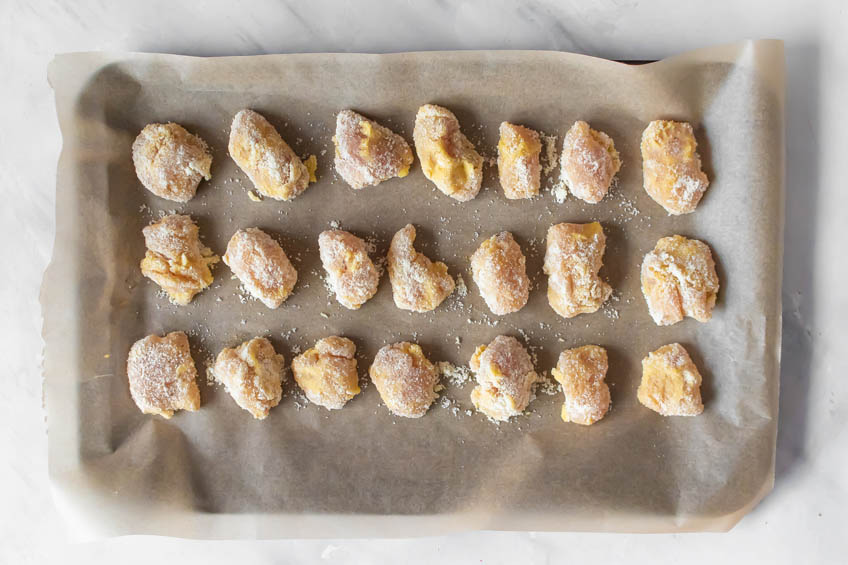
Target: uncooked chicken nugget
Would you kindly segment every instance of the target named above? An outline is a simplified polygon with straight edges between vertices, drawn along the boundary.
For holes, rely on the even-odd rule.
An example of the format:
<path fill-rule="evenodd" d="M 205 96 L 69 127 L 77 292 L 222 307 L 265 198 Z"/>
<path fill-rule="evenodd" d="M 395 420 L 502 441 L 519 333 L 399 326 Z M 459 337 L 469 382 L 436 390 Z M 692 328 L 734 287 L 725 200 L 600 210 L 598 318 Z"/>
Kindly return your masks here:
<path fill-rule="evenodd" d="M 319 234 L 319 247 L 321 262 L 328 275 L 328 281 L 338 301 L 347 308 L 357 310 L 378 291 L 379 273 L 368 255 L 366 242 L 348 232 L 340 230 L 328 230 Z"/>
<path fill-rule="evenodd" d="M 524 254 L 510 232 L 504 231 L 493 236 L 484 241 L 471 257 L 472 275 L 487 305 L 494 314 L 502 315 L 520 310 L 528 302 L 530 281 L 526 273 Z"/>
<path fill-rule="evenodd" d="M 256 337 L 233 348 L 225 348 L 218 355 L 213 368 L 214 377 L 224 385 L 227 391 L 241 408 L 249 412 L 255 419 L 265 419 L 269 413 L 270 409 L 278 405 L 282 396 L 282 383 L 284 376 L 284 356 L 277 353 L 269 340 L 263 337 Z"/>
<path fill-rule="evenodd" d="M 596 312 L 612 293 L 612 288 L 597 275 L 602 265 L 605 243 L 605 237 L 601 224 L 596 222 L 586 224 L 561 223 L 551 226 L 547 233 L 546 251 L 543 268 L 544 273 L 549 276 L 548 287 L 548 299 L 551 306 L 558 314 L 566 318 L 570 318 L 582 313 Z"/>
<path fill-rule="evenodd" d="M 231 157 L 250 179 L 258 192 L 265 196 L 279 200 L 289 200 L 297 196 L 307 188 L 311 177 L 310 170 L 283 139 L 275 128 L 261 114 L 245 108 L 236 114 L 232 123 L 228 147 Z"/>
<path fill-rule="evenodd" d="M 382 347 L 377 353 L 369 371 L 370 376 L 378 390 L 383 401 L 391 412 L 396 415 L 411 418 L 417 418 L 424 415 L 437 396 L 435 388 L 438 382 L 438 370 L 425 356 L 419 345 L 407 342 L 400 342 Z"/>
<path fill-rule="evenodd" d="M 184 305 L 190 303 L 194 296 L 212 283 L 213 276 L 209 267 L 220 260 L 208 247 L 202 245 L 199 238 L 199 229 L 190 216 L 173 214 L 166 217 L 142 229 L 147 250 L 140 264 L 142 273 L 160 286 L 175 304 Z"/>
<path fill-rule="evenodd" d="M 178 202 L 186 202 L 193 198 L 202 179 L 210 180 L 212 157 L 207 145 L 200 137 L 192 134 L 176 123 L 153 123 L 145 126 L 132 144 L 132 156 L 137 176 L 143 185 L 151 192 L 159 197 Z"/>
<path fill-rule="evenodd" d="M 175 331 L 162 337 L 150 335 L 134 343 L 129 352 L 127 363 L 127 372 L 131 396 L 138 407 L 143 413 L 160 415 L 168 419 L 178 410 L 197 411 L 200 405 L 200 396 L 196 381 L 197 372 L 190 351 L 188 339 L 183 331 Z"/>
<path fill-rule="evenodd" d="M 577 121 L 569 130 L 564 139 L 561 163 L 561 177 L 573 194 L 588 203 L 599 203 L 608 192 L 614 177 L 621 167 L 621 162 L 612 140 L 607 134 L 590 128 L 589 124 L 584 121 Z"/>
<path fill-rule="evenodd" d="M 478 346 L 470 361 L 470 366 L 479 384 L 471 391 L 471 399 L 475 407 L 492 419 L 504 421 L 523 412 L 533 398 L 533 386 L 538 380 L 530 355 L 518 340 L 510 336 L 500 335 L 487 345 Z"/>
<path fill-rule="evenodd" d="M 602 419 L 610 408 L 610 394 L 609 387 L 604 381 L 608 368 L 607 350 L 596 345 L 588 345 L 562 351 L 556 367 L 552 371 L 554 378 L 563 386 L 564 402 L 561 412 L 563 422 L 572 422 L 583 425 L 590 425 Z"/>
<path fill-rule="evenodd" d="M 424 174 L 431 181 L 445 194 L 459 201 L 467 201 L 473 199 L 481 189 L 483 158 L 477 152 L 472 144 L 460 130 L 459 122 L 453 113 L 447 109 L 439 106 L 428 104 L 420 107 L 417 113 L 413 134 L 417 154 Z"/>
<path fill-rule="evenodd" d="M 539 194 L 540 182 L 540 155 L 542 146 L 538 132 L 523 126 L 502 122 L 499 129 L 500 136 L 498 146 L 498 169 L 500 181 L 505 196 L 509 199 L 531 198 Z"/>
<path fill-rule="evenodd" d="M 398 308 L 420 312 L 426 312 L 434 309 L 453 292 L 456 284 L 448 273 L 446 264 L 439 262 L 433 262 L 423 254 L 416 251 L 413 245 L 416 235 L 415 228 L 410 223 L 393 235 L 387 258 L 389 275 L 395 303 Z"/>
<path fill-rule="evenodd" d="M 297 281 L 297 273 L 279 243 L 270 236 L 258 228 L 239 229 L 231 238 L 223 259 L 251 295 L 272 309 L 278 308 L 289 296 Z"/>
<path fill-rule="evenodd" d="M 664 120 L 651 121 L 642 134 L 641 149 L 643 164 L 643 181 L 646 192 L 671 215 L 687 214 L 695 210 L 709 184 L 707 176 L 701 169 L 701 160 L 697 150 L 697 144 L 692 127 L 689 123 Z"/>
<path fill-rule="evenodd" d="M 335 147 L 335 155 L 334 162 L 336 170 L 343 179 L 354 189 L 361 189 L 367 186 L 374 186 L 393 177 L 406 177 L 413 161 L 413 153 L 408 143 L 399 135 L 378 123 L 350 110 L 342 110 L 337 116 L 335 133 L 333 140 Z"/>
<path fill-rule="evenodd" d="M 642 405 L 664 416 L 694 416 L 702 413 L 703 409 L 700 390 L 702 377 L 684 347 L 677 342 L 664 346 L 651 353 L 642 360 L 642 379 L 637 392 L 637 398 Z"/>
<path fill-rule="evenodd" d="M 358 385 L 357 362 L 355 358 L 356 347 L 352 341 L 344 337 L 331 336 L 320 340 L 314 346 L 295 358 L 292 363 L 292 369 L 295 380 L 310 401 L 331 410 L 343 408 L 346 403 L 361 391 Z"/>
<path fill-rule="evenodd" d="M 685 315 L 702 322 L 710 321 L 719 288 L 719 283 L 712 254 L 708 245 L 701 241 L 675 235 L 660 239 L 653 250 L 645 256 L 641 269 L 641 286 L 651 316 L 657 325 L 669 325 L 682 321 Z"/>

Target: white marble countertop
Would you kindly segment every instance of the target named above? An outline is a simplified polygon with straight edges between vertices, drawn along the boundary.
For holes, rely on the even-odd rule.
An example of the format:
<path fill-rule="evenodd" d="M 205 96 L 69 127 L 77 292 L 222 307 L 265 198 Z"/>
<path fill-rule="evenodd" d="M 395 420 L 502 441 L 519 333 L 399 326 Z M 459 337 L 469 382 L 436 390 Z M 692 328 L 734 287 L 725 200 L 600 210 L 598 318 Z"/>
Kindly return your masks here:
<path fill-rule="evenodd" d="M 3 130 L 0 136 L 0 186 L 5 204 L 0 209 L 0 227 L 5 253 L 0 320 L 0 350 L 5 361 L 0 409 L 0 563 L 145 563 L 150 561 L 284 563 L 323 561 L 334 563 L 408 562 L 543 563 L 573 559 L 591 563 L 606 558 L 637 563 L 686 558 L 686 563 L 712 563 L 716 561 L 846 563 L 848 510 L 848 363 L 838 350 L 848 337 L 844 222 L 848 219 L 843 161 L 848 150 L 848 3 L 778 0 L 689 2 L 624 0 L 520 2 L 420 0 L 416 2 L 242 1 L 203 0 L 184 4 L 158 0 L 139 2 L 3 0 L 0 4 L 0 66 L 5 78 L 0 94 Z M 55 165 L 62 145 L 45 68 L 55 53 L 91 50 L 153 51 L 207 56 L 214 55 L 330 51 L 369 52 L 445 49 L 543 49 L 579 52 L 616 59 L 655 59 L 700 46 L 761 37 L 785 39 L 788 70 L 787 138 L 788 142 L 784 286 L 783 355 L 776 485 L 774 491 L 729 534 L 669 535 L 551 534 L 481 532 L 435 538 L 390 540 L 295 540 L 256 542 L 204 542 L 135 536 L 87 544 L 68 544 L 62 522 L 53 507 L 47 479 L 45 426 L 41 405 L 39 284 L 52 250 Z"/>

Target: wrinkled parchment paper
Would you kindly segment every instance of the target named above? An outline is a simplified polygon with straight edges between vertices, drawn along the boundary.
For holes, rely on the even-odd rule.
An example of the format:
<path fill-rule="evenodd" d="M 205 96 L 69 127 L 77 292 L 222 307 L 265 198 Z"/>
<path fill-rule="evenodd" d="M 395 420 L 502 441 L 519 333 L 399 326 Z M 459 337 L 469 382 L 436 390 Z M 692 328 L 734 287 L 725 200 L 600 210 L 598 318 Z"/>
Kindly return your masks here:
<path fill-rule="evenodd" d="M 54 256 L 43 286 L 46 406 L 49 431 L 49 471 L 58 505 L 78 538 L 147 533 L 201 538 L 413 536 L 472 529 L 655 531 L 726 530 L 736 522 L 772 487 L 777 413 L 783 201 L 784 88 L 782 43 L 758 41 L 705 49 L 646 65 L 629 65 L 559 52 L 477 52 L 279 55 L 206 59 L 152 54 L 93 53 L 58 56 L 50 68 L 64 144 L 57 175 L 57 232 Z M 372 384 L 340 412 L 307 404 L 288 377 L 284 399 L 265 421 L 255 421 L 218 386 L 206 383 L 205 365 L 220 349 L 265 334 L 288 359 L 330 333 L 345 335 L 356 341 L 363 380 L 375 351 L 386 342 L 417 340 L 432 360 L 466 365 L 475 347 L 501 334 L 515 335 L 531 346 L 538 371 L 549 373 L 562 349 L 595 342 L 609 349 L 612 410 L 602 422 L 587 428 L 560 421 L 561 393 L 538 395 L 527 415 L 497 426 L 473 410 L 468 396 L 474 384 L 450 385 L 424 419 L 391 417 Z M 531 201 L 506 201 L 493 166 L 487 166 L 483 189 L 477 199 L 461 205 L 435 190 L 415 163 L 410 175 L 356 193 L 333 174 L 334 113 L 343 108 L 355 109 L 403 133 L 410 142 L 416 108 L 429 101 L 450 107 L 482 153 L 495 157 L 498 123 L 508 119 L 557 136 L 557 152 L 567 127 L 580 118 L 612 136 L 624 162 L 618 184 L 601 204 L 587 205 L 571 196 L 559 204 L 552 190 L 559 168 L 543 179 L 543 195 Z M 295 293 L 277 312 L 245 297 L 225 264 L 217 265 L 215 283 L 186 307 L 173 307 L 139 271 L 143 225 L 172 209 L 194 216 L 206 243 L 220 256 L 236 229 L 257 225 L 280 239 L 300 273 Z M 443 261 L 468 284 L 468 296 L 454 295 L 432 314 L 413 314 L 395 309 L 385 274 L 376 297 L 358 311 L 346 311 L 326 291 L 316 237 L 334 224 L 375 242 L 378 256 L 384 255 L 391 235 L 409 221 L 419 228 L 418 248 Z M 676 233 L 704 240 L 713 248 L 722 285 L 714 318 L 705 325 L 690 319 L 670 327 L 655 327 L 639 290 L 640 261 L 660 237 Z M 609 239 L 602 274 L 615 288 L 615 298 L 600 312 L 563 321 L 548 307 L 541 269 L 545 231 L 553 223 L 600 220 Z M 231 116 L 246 106 L 265 114 L 300 155 L 317 155 L 319 182 L 290 203 L 249 200 L 250 182 L 226 154 Z M 139 413 L 129 395 L 124 361 L 132 343 L 146 334 L 188 331 L 201 380 L 202 409 L 166 420 Z M 688 120 L 696 126 L 699 148 L 712 183 L 695 214 L 670 218 L 641 188 L 640 134 L 647 122 L 658 117 Z M 193 201 L 182 205 L 161 200 L 140 187 L 132 166 L 130 144 L 146 122 L 176 121 L 208 141 L 214 153 L 212 182 L 203 182 Z M 703 375 L 704 414 L 695 418 L 662 418 L 636 402 L 641 359 L 649 351 L 674 340 L 686 345 Z M 528 273 L 535 284 L 524 310 L 501 318 L 490 314 L 471 279 L 467 258 L 484 238 L 504 228 L 513 232 L 528 256 Z"/>

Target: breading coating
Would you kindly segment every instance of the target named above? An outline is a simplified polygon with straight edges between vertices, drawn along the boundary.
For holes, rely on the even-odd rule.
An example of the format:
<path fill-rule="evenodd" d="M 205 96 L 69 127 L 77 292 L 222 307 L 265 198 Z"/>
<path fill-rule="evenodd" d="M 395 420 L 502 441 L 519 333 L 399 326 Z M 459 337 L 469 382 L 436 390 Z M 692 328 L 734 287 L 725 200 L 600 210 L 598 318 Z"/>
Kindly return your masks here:
<path fill-rule="evenodd" d="M 593 344 L 562 351 L 556 367 L 552 371 L 554 378 L 563 386 L 564 402 L 561 412 L 563 422 L 572 422 L 582 425 L 591 425 L 603 418 L 609 410 L 610 402 L 610 393 L 608 385 L 604 382 L 608 367 L 607 350 Z"/>
<path fill-rule="evenodd" d="M 506 198 L 511 199 L 531 198 L 539 194 L 541 170 L 540 163 L 540 157 L 542 146 L 539 133 L 523 126 L 502 122 L 499 128 L 498 159 L 498 169 L 500 182 Z"/>
<path fill-rule="evenodd" d="M 358 385 L 357 362 L 355 358 L 356 347 L 352 341 L 345 337 L 331 336 L 320 340 L 311 348 L 294 358 L 292 365 L 294 379 L 311 402 L 331 410 L 343 408 L 345 404 L 361 391 Z"/>
<path fill-rule="evenodd" d="M 520 415 L 533 399 L 533 386 L 538 380 L 538 376 L 534 369 L 530 356 L 522 344 L 515 337 L 500 335 L 487 345 L 478 346 L 470 361 L 469 366 L 474 373 L 478 384 L 471 392 L 471 400 L 476 408 L 491 418 L 500 421 L 507 421 L 510 417 Z"/>
<path fill-rule="evenodd" d="M 457 117 L 449 110 L 439 106 L 428 104 L 420 107 L 417 113 L 413 135 L 416 150 L 424 175 L 434 183 L 441 192 L 459 201 L 467 201 L 475 198 L 481 187 L 483 158 L 475 149 L 473 145 L 461 131 Z"/>
<path fill-rule="evenodd" d="M 398 308 L 420 312 L 432 311 L 453 292 L 455 285 L 453 278 L 448 274 L 447 267 L 443 262 L 433 262 L 423 254 L 416 251 L 413 245 L 416 235 L 415 228 L 410 223 L 393 235 L 388 254 L 388 269 L 395 303 Z"/>
<path fill-rule="evenodd" d="M 358 309 L 377 292 L 380 274 L 367 254 L 367 245 L 363 240 L 348 232 L 340 230 L 326 230 L 319 235 L 319 249 L 321 262 L 328 276 L 328 281 L 338 301 L 348 309 Z"/>
<path fill-rule="evenodd" d="M 134 343 L 129 352 L 127 363 L 127 372 L 131 396 L 138 408 L 145 414 L 157 414 L 169 419 L 178 410 L 197 411 L 200 405 L 200 396 L 196 381 L 197 371 L 190 351 L 188 339 L 183 331 L 175 331 L 164 336 L 150 335 Z"/>
<path fill-rule="evenodd" d="M 223 259 L 251 295 L 262 302 L 269 308 L 276 309 L 289 297 L 297 281 L 297 272 L 279 243 L 266 233 L 256 227 L 238 230 L 231 238 Z"/>
<path fill-rule="evenodd" d="M 697 144 L 692 126 L 688 123 L 663 120 L 651 121 L 642 134 L 641 149 L 643 164 L 643 181 L 646 192 L 671 215 L 687 214 L 695 210 L 709 184 L 709 180 L 701 168 L 701 160 L 697 150 Z"/>
<path fill-rule="evenodd" d="M 213 368 L 213 373 L 216 379 L 225 385 L 227 391 L 239 406 L 250 413 L 255 419 L 265 419 L 269 413 L 270 409 L 278 405 L 282 396 L 282 382 L 284 378 L 284 356 L 277 353 L 269 340 L 263 337 L 255 337 L 234 348 L 225 348 L 218 355 Z"/>
<path fill-rule="evenodd" d="M 350 110 L 342 110 L 337 116 L 335 134 L 333 138 L 335 149 L 334 165 L 339 175 L 354 189 L 361 189 L 367 186 L 375 186 L 390 178 L 407 176 L 413 161 L 413 152 L 404 138 L 378 123 Z"/>
<path fill-rule="evenodd" d="M 565 182 L 572 194 L 588 203 L 599 203 L 607 194 L 614 178 L 622 165 L 612 139 L 607 134 L 590 128 L 589 124 L 584 121 L 576 121 L 569 130 L 564 139 L 561 161 L 561 177 Z"/>
<path fill-rule="evenodd" d="M 530 281 L 526 273 L 524 254 L 510 232 L 503 231 L 484 241 L 471 257 L 472 275 L 487 305 L 494 314 L 502 315 L 520 310 L 527 302 L 529 297 Z"/>
<path fill-rule="evenodd" d="M 369 371 L 370 376 L 388 409 L 395 415 L 411 418 L 417 418 L 424 415 L 437 396 L 435 389 L 438 383 L 438 370 L 425 356 L 419 345 L 407 342 L 400 342 L 382 347 L 377 353 Z"/>
<path fill-rule="evenodd" d="M 566 318 L 570 318 L 582 313 L 596 312 L 609 297 L 612 291 L 611 287 L 597 276 L 602 264 L 606 241 L 601 224 L 596 222 L 585 224 L 562 223 L 551 226 L 547 233 L 546 251 L 543 270 L 549 277 L 548 286 L 548 299 L 551 306 L 558 314 Z"/>
<path fill-rule="evenodd" d="M 132 146 L 132 157 L 137 177 L 148 190 L 159 197 L 176 202 L 186 202 L 193 198 L 202 179 L 210 180 L 212 156 L 206 143 L 198 136 L 191 134 L 177 123 L 153 123 L 145 126 L 136 138 Z"/>
<path fill-rule="evenodd" d="M 711 251 L 708 245 L 701 241 L 676 235 L 660 239 L 653 250 L 645 256 L 641 269 L 641 281 L 642 291 L 649 308 L 650 315 L 657 325 L 669 325 L 682 321 L 685 315 L 702 322 L 710 321 L 719 288 L 719 282 Z"/>
<path fill-rule="evenodd" d="M 648 408 L 664 416 L 694 416 L 702 413 L 703 409 L 700 390 L 702 378 L 697 368 L 684 347 L 677 342 L 664 346 L 651 353 L 642 360 L 642 378 L 637 394 L 638 401 Z"/>
<path fill-rule="evenodd" d="M 209 267 L 220 260 L 208 247 L 202 245 L 199 238 L 199 229 L 189 215 L 172 214 L 142 229 L 147 250 L 140 264 L 143 275 L 151 279 L 163 289 L 174 303 L 184 305 L 190 303 L 194 296 L 209 286 L 214 279 Z"/>

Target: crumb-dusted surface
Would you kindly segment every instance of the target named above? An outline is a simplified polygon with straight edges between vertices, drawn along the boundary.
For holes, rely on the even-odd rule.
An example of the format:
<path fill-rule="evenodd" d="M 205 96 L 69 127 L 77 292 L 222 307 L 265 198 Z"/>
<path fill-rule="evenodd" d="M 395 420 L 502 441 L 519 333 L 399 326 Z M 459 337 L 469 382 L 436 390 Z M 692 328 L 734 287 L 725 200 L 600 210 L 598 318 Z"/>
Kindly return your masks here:
<path fill-rule="evenodd" d="M 495 314 L 502 315 L 518 311 L 525 306 L 529 297 L 530 280 L 526 272 L 526 259 L 520 247 L 510 232 L 500 232 L 485 240 L 471 256 L 471 266 L 474 280 L 489 309 Z"/>
<path fill-rule="evenodd" d="M 564 137 L 562 155 L 560 160 L 561 176 L 571 193 L 585 202 L 593 204 L 600 202 L 607 194 L 615 176 L 621 168 L 620 156 L 616 150 L 612 139 L 605 133 L 592 129 L 587 122 L 581 120 L 574 123 Z"/>
<path fill-rule="evenodd" d="M 641 265 L 641 286 L 651 317 L 657 325 L 670 325 L 682 321 L 685 315 L 702 322 L 710 321 L 720 286 L 711 250 L 707 244 L 701 241 L 675 235 L 660 239 L 653 250 L 646 255 Z"/>
<path fill-rule="evenodd" d="M 656 120 L 647 125 L 642 135 L 641 146 L 644 190 L 671 215 L 680 215 L 694 212 L 709 185 L 709 179 L 702 169 L 701 159 L 697 149 L 697 143 L 691 123 L 662 120 Z"/>
<path fill-rule="evenodd" d="M 306 190 L 310 181 L 310 171 L 307 166 L 294 152 L 271 123 L 264 116 L 250 109 L 245 109 L 237 112 L 232 121 L 228 146 L 229 154 L 251 181 L 258 192 L 263 195 L 278 200 L 290 200 Z"/>
<path fill-rule="evenodd" d="M 561 317 L 570 318 L 579 314 L 596 312 L 612 293 L 612 287 L 600 278 L 598 273 L 603 264 L 604 253 L 606 246 L 606 238 L 600 223 L 593 222 L 586 224 L 563 223 L 552 226 L 547 233 L 544 263 L 544 272 L 548 277 L 548 299 L 551 306 Z"/>
<path fill-rule="evenodd" d="M 270 409 L 278 405 L 281 400 L 285 358 L 276 352 L 270 341 L 263 337 L 255 337 L 234 348 L 225 348 L 218 354 L 213 369 L 213 374 L 218 381 L 225 385 L 227 391 L 239 406 L 250 413 L 255 419 L 263 419 L 267 417 Z"/>
<path fill-rule="evenodd" d="M 436 388 L 439 378 L 439 374 L 434 365 L 427 358 L 419 344 L 400 342 L 385 346 L 378 351 L 369 369 L 369 374 L 387 408 L 395 415 L 410 418 L 418 418 L 424 415 L 436 398 Z"/>
<path fill-rule="evenodd" d="M 239 229 L 230 239 L 223 259 L 251 295 L 259 300 L 269 308 L 276 309 L 289 297 L 297 281 L 298 275 L 281 245 L 268 234 L 257 228 Z"/>
<path fill-rule="evenodd" d="M 406 177 L 414 160 L 412 150 L 404 138 L 386 127 L 351 110 L 342 110 L 337 114 L 335 134 L 333 138 L 335 149 L 334 166 L 339 175 L 354 189 L 361 189 L 367 186 L 374 186 L 393 177 Z"/>
<path fill-rule="evenodd" d="M 409 224 L 393 235 L 387 258 L 388 268 L 394 300 L 398 308 L 420 312 L 427 312 L 435 309 L 452 293 L 455 287 L 454 279 L 448 274 L 447 266 L 439 261 L 434 262 L 414 248 L 416 233 L 415 227 Z"/>
<path fill-rule="evenodd" d="M 326 230 L 319 235 L 319 250 L 321 262 L 327 274 L 329 284 L 337 300 L 348 309 L 357 310 L 376 293 L 379 281 L 379 272 L 368 255 L 366 243 L 360 238 L 344 230 Z"/>
<path fill-rule="evenodd" d="M 480 190 L 482 181 L 483 158 L 462 131 L 455 115 L 446 108 L 431 104 L 427 104 L 418 108 L 413 134 L 415 147 L 424 175 L 438 187 L 439 191 L 463 203 L 476 197 Z"/>
<path fill-rule="evenodd" d="M 540 157 L 542 146 L 539 133 L 529 128 L 504 121 L 499 127 L 498 156 L 497 164 L 500 183 L 506 198 L 511 199 L 531 198 L 539 194 L 541 172 Z"/>
<path fill-rule="evenodd" d="M 538 380 L 531 358 L 524 346 L 515 337 L 500 335 L 487 345 L 479 345 L 468 363 L 478 384 L 471 392 L 471 400 L 476 408 L 494 420 L 505 421 L 522 413 L 533 398 L 533 386 Z"/>
<path fill-rule="evenodd" d="M 155 223 L 147 226 L 142 230 L 147 251 L 140 264 L 141 272 L 161 287 L 175 304 L 184 305 L 190 303 L 194 296 L 209 286 L 214 281 L 210 267 L 219 261 L 219 257 L 199 240 L 199 230 L 192 218 L 186 215 L 172 214 Z"/>
<path fill-rule="evenodd" d="M 583 425 L 591 425 L 603 418 L 609 410 L 610 402 L 610 391 L 605 379 L 608 368 L 608 358 L 606 349 L 596 345 L 588 345 L 566 350 L 561 353 L 556 366 L 552 371 L 554 378 L 563 386 L 564 402 L 561 412 L 561 417 L 564 422 L 572 422 Z"/>
<path fill-rule="evenodd" d="M 150 335 L 134 343 L 129 352 L 126 366 L 130 392 L 133 400 L 142 412 L 148 414 L 157 414 L 168 419 L 178 410 L 197 411 L 200 406 L 200 394 L 196 382 L 197 373 L 186 334 L 181 331 L 175 331 L 164 336 Z"/>
<path fill-rule="evenodd" d="M 193 198 L 202 179 L 211 180 L 212 156 L 205 141 L 199 137 L 188 132 L 181 125 L 174 123 L 153 123 L 145 126 L 134 141 L 132 148 L 132 156 L 137 177 L 150 192 L 165 199 L 177 202 L 186 202 Z"/>
<path fill-rule="evenodd" d="M 642 378 L 637 392 L 639 403 L 664 416 L 695 416 L 701 414 L 704 408 L 702 403 L 700 389 L 702 381 L 701 375 L 685 348 L 677 342 L 664 346 L 652 352 L 642 360 Z"/>
<path fill-rule="evenodd" d="M 340 409 L 350 400 L 361 392 L 358 384 L 357 361 L 355 357 L 356 346 L 349 338 L 336 336 L 332 336 L 321 339 L 311 348 L 294 358 L 292 365 L 294 379 L 310 401 L 331 410 Z"/>

